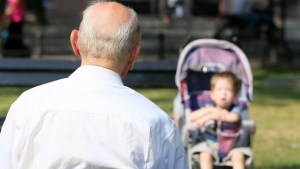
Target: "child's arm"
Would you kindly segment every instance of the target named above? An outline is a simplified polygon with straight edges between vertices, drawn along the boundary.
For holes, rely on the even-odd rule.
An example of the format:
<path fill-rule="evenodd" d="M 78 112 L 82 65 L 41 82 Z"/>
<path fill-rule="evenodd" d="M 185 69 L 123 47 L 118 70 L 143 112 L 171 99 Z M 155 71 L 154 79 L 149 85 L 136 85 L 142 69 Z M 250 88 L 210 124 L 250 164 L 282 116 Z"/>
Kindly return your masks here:
<path fill-rule="evenodd" d="M 202 127 L 207 120 L 213 119 L 219 121 L 221 121 L 231 123 L 235 123 L 239 121 L 240 119 L 240 115 L 236 113 L 230 112 L 225 109 L 215 107 L 211 107 L 209 106 L 197 110 L 192 113 L 191 112 L 190 118 L 191 122 L 195 123 L 198 127 Z"/>
<path fill-rule="evenodd" d="M 214 112 L 212 113 L 211 114 L 211 118 L 216 120 L 230 123 L 235 123 L 239 121 L 240 121 L 240 115 L 236 113 L 230 112 L 228 110 L 220 108 L 215 107 L 212 111 Z"/>
<path fill-rule="evenodd" d="M 205 122 L 210 119 L 211 119 L 211 115 L 210 115 L 212 112 L 214 108 L 215 107 L 207 106 L 205 107 L 204 107 L 200 109 L 196 110 L 190 114 L 189 118 L 191 122 L 195 123 L 198 127 L 202 127 Z"/>

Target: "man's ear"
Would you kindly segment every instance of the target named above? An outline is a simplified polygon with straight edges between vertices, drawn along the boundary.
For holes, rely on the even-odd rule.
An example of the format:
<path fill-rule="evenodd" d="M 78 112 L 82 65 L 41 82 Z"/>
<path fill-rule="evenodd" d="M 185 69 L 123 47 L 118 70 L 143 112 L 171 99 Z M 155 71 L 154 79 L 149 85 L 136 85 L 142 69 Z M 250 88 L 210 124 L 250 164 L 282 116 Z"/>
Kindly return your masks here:
<path fill-rule="evenodd" d="M 138 57 L 140 49 L 141 48 L 140 45 L 136 44 L 138 45 L 136 45 L 132 47 L 130 52 L 129 57 L 126 62 L 126 63 L 122 69 L 120 73 L 121 77 L 123 78 L 127 75 L 128 71 L 133 69 L 135 63 Z"/>
<path fill-rule="evenodd" d="M 135 44 L 135 47 L 131 50 L 133 50 L 131 54 L 131 60 L 130 58 L 131 62 L 130 65 L 131 63 L 130 70 L 132 70 L 137 59 L 138 58 L 141 47 L 138 43 L 136 46 Z"/>
<path fill-rule="evenodd" d="M 78 40 L 79 31 L 78 30 L 74 30 L 71 32 L 70 39 L 71 44 L 74 54 L 79 57 L 81 56 L 80 53 L 80 51 L 77 44 Z"/>

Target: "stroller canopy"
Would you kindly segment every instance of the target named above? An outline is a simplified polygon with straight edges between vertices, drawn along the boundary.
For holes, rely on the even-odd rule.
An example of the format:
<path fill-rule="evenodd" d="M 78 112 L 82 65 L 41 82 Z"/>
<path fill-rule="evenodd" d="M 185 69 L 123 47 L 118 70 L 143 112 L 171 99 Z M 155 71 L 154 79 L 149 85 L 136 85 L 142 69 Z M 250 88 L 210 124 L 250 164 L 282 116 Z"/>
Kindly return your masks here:
<path fill-rule="evenodd" d="M 252 100 L 253 88 L 253 78 L 251 68 L 248 60 L 244 52 L 238 47 L 234 44 L 230 42 L 222 40 L 208 39 L 199 39 L 191 42 L 186 45 L 183 49 L 181 53 L 178 61 L 175 79 L 176 85 L 180 91 L 180 84 L 181 80 L 185 79 L 187 75 L 188 70 L 198 71 L 202 71 L 206 67 L 212 66 L 216 66 L 222 70 L 229 70 L 233 72 L 241 79 L 242 83 L 246 86 L 247 94 L 250 100 Z"/>

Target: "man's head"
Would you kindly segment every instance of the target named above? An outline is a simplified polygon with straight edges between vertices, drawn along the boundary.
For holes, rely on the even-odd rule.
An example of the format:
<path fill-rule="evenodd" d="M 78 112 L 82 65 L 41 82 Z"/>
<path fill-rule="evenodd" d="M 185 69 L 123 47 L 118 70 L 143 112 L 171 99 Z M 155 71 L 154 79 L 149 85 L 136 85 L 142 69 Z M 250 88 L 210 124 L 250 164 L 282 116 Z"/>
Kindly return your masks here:
<path fill-rule="evenodd" d="M 140 47 L 140 27 L 137 15 L 133 10 L 122 5 L 116 2 L 100 1 L 99 0 L 93 2 L 87 7 L 83 13 L 83 18 L 78 31 L 74 30 L 71 35 L 71 41 L 73 49 L 76 55 L 82 57 L 82 64 L 89 64 L 101 66 L 112 69 L 118 72 L 123 76 L 125 76 L 128 70 L 132 68 L 137 58 Z M 128 69 L 127 71 L 122 69 Z"/>
<path fill-rule="evenodd" d="M 226 71 L 227 72 L 222 72 L 214 74 L 211 80 L 211 97 L 219 107 L 227 109 L 234 101 L 237 97 L 240 89 L 240 81 L 232 72 Z"/>

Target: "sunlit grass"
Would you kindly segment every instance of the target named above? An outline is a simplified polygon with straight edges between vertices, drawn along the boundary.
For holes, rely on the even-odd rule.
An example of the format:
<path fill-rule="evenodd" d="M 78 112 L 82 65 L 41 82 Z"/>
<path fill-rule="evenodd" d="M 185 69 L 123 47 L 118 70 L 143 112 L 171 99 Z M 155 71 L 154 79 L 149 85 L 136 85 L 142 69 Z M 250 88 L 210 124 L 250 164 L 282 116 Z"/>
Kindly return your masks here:
<path fill-rule="evenodd" d="M 261 90 L 268 90 L 272 93 L 264 92 L 261 93 L 257 92 L 253 102 L 250 107 L 250 117 L 255 120 L 257 127 L 257 132 L 254 141 L 254 146 L 255 160 L 257 167 L 263 169 L 267 168 L 274 169 L 285 169 L 300 168 L 300 157 L 299 153 L 300 149 L 300 135 L 297 133 L 300 129 L 300 115 L 299 111 L 300 107 L 299 101 L 300 97 L 300 92 L 286 89 L 265 89 L 261 88 Z M 279 93 L 283 93 L 281 99 Z"/>
<path fill-rule="evenodd" d="M 0 87 L 0 117 L 5 117 L 11 104 L 15 101 L 20 94 L 28 88 L 24 87 Z"/>

